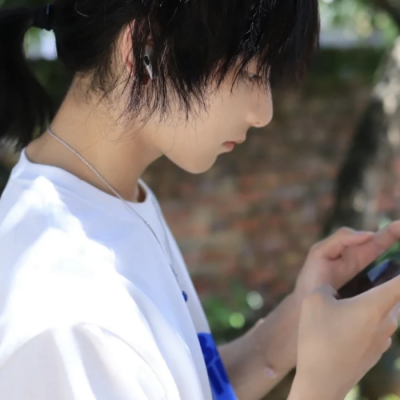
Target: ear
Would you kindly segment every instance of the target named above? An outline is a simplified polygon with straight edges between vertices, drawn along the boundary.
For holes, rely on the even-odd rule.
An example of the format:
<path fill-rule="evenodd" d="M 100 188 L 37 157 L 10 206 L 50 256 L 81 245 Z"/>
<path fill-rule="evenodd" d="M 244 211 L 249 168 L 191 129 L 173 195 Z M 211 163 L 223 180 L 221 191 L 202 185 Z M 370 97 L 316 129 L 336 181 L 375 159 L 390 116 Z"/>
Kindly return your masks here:
<path fill-rule="evenodd" d="M 121 40 L 122 50 L 121 48 L 122 58 L 123 62 L 128 70 L 131 71 L 133 67 L 133 47 L 132 38 L 134 27 L 134 22 L 131 22 L 133 23 L 127 25 L 124 30 L 122 34 Z"/>
<path fill-rule="evenodd" d="M 133 52 L 133 46 L 132 39 L 134 30 L 134 26 L 135 22 L 133 21 L 132 23 L 127 25 L 122 34 L 121 42 L 122 46 L 122 58 L 125 65 L 129 72 L 133 69 L 134 65 Z M 146 55 L 150 55 L 152 51 L 154 43 L 153 42 L 152 37 L 149 37 L 146 44 L 146 49 L 145 51 Z M 151 69 L 151 64 L 150 67 Z"/>

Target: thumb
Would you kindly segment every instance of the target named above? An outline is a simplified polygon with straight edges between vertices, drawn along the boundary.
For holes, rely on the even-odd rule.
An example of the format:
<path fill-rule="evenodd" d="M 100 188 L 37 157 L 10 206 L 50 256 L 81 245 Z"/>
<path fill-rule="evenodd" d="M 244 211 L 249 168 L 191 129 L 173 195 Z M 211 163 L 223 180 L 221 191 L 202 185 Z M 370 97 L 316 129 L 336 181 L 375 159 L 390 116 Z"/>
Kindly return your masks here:
<path fill-rule="evenodd" d="M 378 307 L 382 313 L 389 312 L 400 302 L 400 276 L 397 276 L 389 281 L 370 290 L 364 293 L 364 294 L 368 299 L 370 301 Z"/>

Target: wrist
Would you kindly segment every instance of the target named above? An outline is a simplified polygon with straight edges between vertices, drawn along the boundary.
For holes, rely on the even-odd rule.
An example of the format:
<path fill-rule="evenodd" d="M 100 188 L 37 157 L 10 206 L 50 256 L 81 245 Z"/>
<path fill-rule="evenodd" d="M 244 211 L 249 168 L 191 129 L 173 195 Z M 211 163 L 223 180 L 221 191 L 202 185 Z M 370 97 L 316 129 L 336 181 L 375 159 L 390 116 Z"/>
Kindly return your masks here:
<path fill-rule="evenodd" d="M 300 315 L 301 303 L 295 293 L 290 293 L 273 312 L 264 319 L 261 319 L 248 333 L 252 341 L 259 357 L 263 358 L 265 367 L 272 369 L 276 374 L 289 371 L 295 367 L 297 356 L 297 347 L 298 327 Z"/>
<path fill-rule="evenodd" d="M 295 291 L 292 291 L 286 298 L 286 300 L 291 308 L 292 308 L 299 318 L 300 314 L 302 305 L 305 296 Z"/>
<path fill-rule="evenodd" d="M 337 387 L 335 388 L 328 384 L 325 384 L 320 380 L 316 378 L 315 374 L 305 374 L 297 371 L 295 378 L 293 382 L 288 400 L 318 400 L 322 399 L 327 400 L 343 400 L 346 396 L 347 393 L 342 393 Z"/>
<path fill-rule="evenodd" d="M 294 289 L 290 295 L 292 298 L 293 303 L 295 303 L 299 310 L 300 313 L 301 307 L 302 305 L 304 300 L 310 292 L 306 290 L 297 284 L 296 285 Z"/>

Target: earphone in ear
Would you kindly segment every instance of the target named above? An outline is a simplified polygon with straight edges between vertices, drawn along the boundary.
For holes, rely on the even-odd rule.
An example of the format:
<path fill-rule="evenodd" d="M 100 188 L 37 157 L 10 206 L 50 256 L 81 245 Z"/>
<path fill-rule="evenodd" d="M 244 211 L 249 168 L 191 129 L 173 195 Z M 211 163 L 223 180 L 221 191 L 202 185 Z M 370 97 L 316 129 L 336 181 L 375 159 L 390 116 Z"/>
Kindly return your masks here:
<path fill-rule="evenodd" d="M 152 56 L 153 48 L 150 46 L 146 45 L 145 50 L 144 61 L 145 67 L 148 73 L 150 79 L 153 80 L 154 78 L 154 77 L 152 65 L 151 59 L 152 61 Z"/>

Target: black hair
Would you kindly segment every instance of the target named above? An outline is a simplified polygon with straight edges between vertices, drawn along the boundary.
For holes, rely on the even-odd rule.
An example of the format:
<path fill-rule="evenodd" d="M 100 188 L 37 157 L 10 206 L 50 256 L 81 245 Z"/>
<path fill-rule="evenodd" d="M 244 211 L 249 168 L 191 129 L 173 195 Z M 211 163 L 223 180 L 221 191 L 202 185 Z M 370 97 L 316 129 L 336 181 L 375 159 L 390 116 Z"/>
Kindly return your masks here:
<path fill-rule="evenodd" d="M 213 84 L 220 85 L 229 73 L 234 72 L 238 78 L 254 61 L 257 68 L 257 74 L 261 76 L 260 83 L 267 88 L 270 83 L 287 85 L 301 81 L 307 70 L 313 51 L 317 47 L 319 35 L 318 0 L 63 0 L 55 0 L 51 14 L 52 28 L 55 34 L 58 58 L 67 69 L 78 76 L 90 76 L 89 91 L 95 91 L 105 96 L 120 83 L 119 73 L 113 69 L 116 44 L 124 28 L 131 27 L 133 48 L 134 75 L 125 80 L 125 88 L 130 94 L 126 110 L 129 116 L 138 115 L 144 111 L 149 115 L 157 111 L 167 116 L 170 96 L 177 100 L 187 116 L 194 103 L 205 105 L 207 88 Z M 43 131 L 53 112 L 50 100 L 29 69 L 23 51 L 23 39 L 26 32 L 35 22 L 35 11 L 28 7 L 0 10 L 0 139 L 12 135 L 21 147 L 27 145 L 36 129 Z M 145 85 L 147 74 L 143 60 L 145 47 L 150 37 L 153 43 L 152 65 L 156 79 Z"/>

